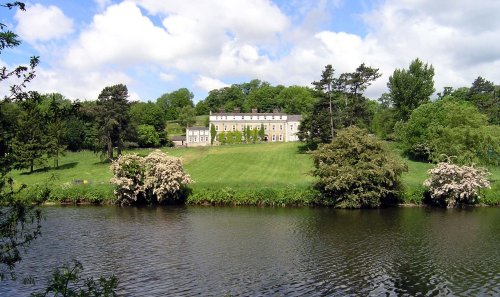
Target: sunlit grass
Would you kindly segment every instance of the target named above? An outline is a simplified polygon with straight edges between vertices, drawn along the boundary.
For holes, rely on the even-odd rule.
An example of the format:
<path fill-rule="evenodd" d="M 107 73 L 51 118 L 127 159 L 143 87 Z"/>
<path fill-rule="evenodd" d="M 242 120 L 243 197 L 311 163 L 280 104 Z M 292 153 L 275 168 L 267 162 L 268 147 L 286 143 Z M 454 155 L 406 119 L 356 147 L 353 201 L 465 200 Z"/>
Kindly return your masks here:
<path fill-rule="evenodd" d="M 299 154 L 299 143 L 265 143 L 263 144 L 214 146 L 210 147 L 180 148 L 162 148 L 168 154 L 182 158 L 186 172 L 190 174 L 195 182 L 191 186 L 193 193 L 229 188 L 237 192 L 247 193 L 261 189 L 274 189 L 279 191 L 290 188 L 306 189 L 314 183 L 314 177 L 310 174 L 313 167 L 311 154 Z M 92 199 L 100 195 L 103 200 L 113 200 L 112 193 L 113 187 L 110 183 L 112 174 L 109 168 L 109 163 L 102 163 L 98 155 L 88 151 L 69 152 L 60 159 L 60 169 L 49 168 L 36 170 L 32 175 L 21 171 L 14 171 L 12 175 L 18 187 L 22 183 L 26 184 L 32 188 L 38 188 L 49 185 L 61 200 L 67 194 L 73 201 L 79 198 Z M 427 170 L 433 167 L 433 164 L 413 161 L 403 158 L 408 166 L 408 172 L 403 173 L 402 180 L 405 188 L 404 197 L 404 202 L 421 203 L 423 190 L 422 182 L 427 178 Z M 492 188 L 482 192 L 483 201 L 493 204 L 500 204 L 500 167 L 490 167 Z M 152 149 L 138 149 L 124 153 L 136 153 L 140 155 L 147 155 Z M 400 151 L 393 142 L 388 145 L 395 153 L 400 155 Z"/>

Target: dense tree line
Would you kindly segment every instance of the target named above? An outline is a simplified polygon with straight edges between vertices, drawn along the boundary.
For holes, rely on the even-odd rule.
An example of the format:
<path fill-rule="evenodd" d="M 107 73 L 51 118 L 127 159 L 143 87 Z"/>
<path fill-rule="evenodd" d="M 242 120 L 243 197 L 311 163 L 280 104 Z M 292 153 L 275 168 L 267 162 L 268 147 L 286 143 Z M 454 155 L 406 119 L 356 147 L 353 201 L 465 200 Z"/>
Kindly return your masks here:
<path fill-rule="evenodd" d="M 491 164 L 500 164 L 500 103 L 498 98 L 499 86 L 481 77 L 476 78 L 471 86 L 455 89 L 448 87 L 437 94 L 437 98 L 430 99 L 434 92 L 434 67 L 415 58 L 410 64 L 408 69 L 396 69 L 387 82 L 388 92 L 383 94 L 378 101 L 369 100 L 363 96 L 363 91 L 381 75 L 377 69 L 361 65 L 352 73 L 343 73 L 335 77 L 334 68 L 328 64 L 321 74 L 320 80 L 313 82 L 316 101 L 305 115 L 300 127 L 299 137 L 304 141 L 309 149 L 315 149 L 320 143 L 329 143 L 336 137 L 337 131 L 353 125 L 363 128 L 383 139 L 398 140 L 407 156 L 423 161 L 438 162 L 445 156 L 451 156 L 458 162 L 464 164 L 476 163 Z"/>
<path fill-rule="evenodd" d="M 207 114 L 211 111 L 216 112 L 223 110 L 231 112 L 238 108 L 242 112 L 250 112 L 254 110 L 261 112 L 271 112 L 276 109 L 278 109 L 289 114 L 304 114 L 315 102 L 313 90 L 307 87 L 299 86 L 292 86 L 286 87 L 281 85 L 273 86 L 269 83 L 254 79 L 249 82 L 240 84 L 234 84 L 230 86 L 210 91 L 207 97 L 196 104 L 196 113 L 199 115 Z"/>

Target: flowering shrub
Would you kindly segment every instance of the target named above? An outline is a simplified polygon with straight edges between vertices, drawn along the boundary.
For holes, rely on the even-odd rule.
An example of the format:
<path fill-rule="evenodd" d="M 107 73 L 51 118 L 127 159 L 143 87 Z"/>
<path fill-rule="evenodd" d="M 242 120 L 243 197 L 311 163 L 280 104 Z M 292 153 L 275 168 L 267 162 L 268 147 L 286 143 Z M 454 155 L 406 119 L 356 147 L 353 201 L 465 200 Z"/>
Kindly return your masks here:
<path fill-rule="evenodd" d="M 473 204 L 477 203 L 479 198 L 478 191 L 481 188 L 490 187 L 490 183 L 487 179 L 489 172 L 484 168 L 476 168 L 473 166 L 460 166 L 445 162 L 441 162 L 434 168 L 428 171 L 430 177 L 424 181 L 424 186 L 428 187 L 430 196 L 432 202 L 442 206 L 453 207 L 457 204 Z"/>
<path fill-rule="evenodd" d="M 114 176 L 110 181 L 116 185 L 115 195 L 117 204 L 125 205 L 147 203 L 158 203 L 179 201 L 184 198 L 186 187 L 191 181 L 190 176 L 184 172 L 180 158 L 168 156 L 160 151 L 154 151 L 146 157 L 141 157 L 134 154 L 127 155 L 123 155 L 113 162 L 111 166 Z"/>

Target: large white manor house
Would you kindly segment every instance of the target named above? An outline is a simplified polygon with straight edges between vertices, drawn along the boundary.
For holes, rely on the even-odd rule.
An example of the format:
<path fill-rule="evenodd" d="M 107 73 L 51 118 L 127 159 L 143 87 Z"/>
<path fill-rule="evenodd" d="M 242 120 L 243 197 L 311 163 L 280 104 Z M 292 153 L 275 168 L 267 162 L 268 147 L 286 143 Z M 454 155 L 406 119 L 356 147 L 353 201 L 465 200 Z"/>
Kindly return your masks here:
<path fill-rule="evenodd" d="M 187 146 L 203 146 L 210 145 L 210 128 L 213 124 L 217 133 L 223 132 L 236 131 L 244 132 L 247 127 L 251 130 L 255 129 L 260 130 L 263 126 L 265 135 L 263 141 L 276 142 L 287 142 L 299 140 L 297 134 L 301 119 L 301 115 L 290 115 L 276 111 L 272 113 L 258 113 L 255 109 L 250 113 L 242 113 L 237 111 L 229 113 L 224 112 L 214 113 L 211 112 L 209 116 L 209 127 L 188 127 L 186 130 L 186 142 Z M 217 144 L 216 139 L 213 144 Z"/>

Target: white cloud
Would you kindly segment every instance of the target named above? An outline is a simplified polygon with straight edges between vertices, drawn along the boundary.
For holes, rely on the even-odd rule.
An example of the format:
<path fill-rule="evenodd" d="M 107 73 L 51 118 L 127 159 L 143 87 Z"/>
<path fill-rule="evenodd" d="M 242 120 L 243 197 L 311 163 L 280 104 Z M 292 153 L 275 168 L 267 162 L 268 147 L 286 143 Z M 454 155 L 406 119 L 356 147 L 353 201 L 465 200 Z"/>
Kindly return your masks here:
<path fill-rule="evenodd" d="M 160 79 L 167 82 L 174 80 L 176 76 L 174 74 L 166 73 L 162 73 L 164 72 L 160 73 Z"/>
<path fill-rule="evenodd" d="M 14 16 L 18 23 L 16 29 L 16 31 L 22 39 L 32 43 L 39 41 L 47 41 L 61 38 L 73 32 L 73 20 L 69 18 L 56 6 L 49 6 L 47 7 L 40 4 L 36 4 L 28 7 L 25 12 L 20 10 Z"/>
<path fill-rule="evenodd" d="M 132 79 L 127 75 L 121 72 L 102 72 L 98 71 L 82 72 L 77 72 L 61 69 L 53 70 L 40 67 L 37 70 L 37 77 L 28 86 L 29 89 L 36 90 L 42 93 L 47 93 L 58 92 L 71 99 L 90 100 L 95 100 L 98 96 L 104 87 L 122 83 L 128 85 L 132 83 Z M 139 96 L 129 89 L 130 98 L 138 100 Z"/>
<path fill-rule="evenodd" d="M 217 89 L 229 86 L 229 85 L 217 79 L 208 77 L 201 75 L 200 75 L 196 81 L 196 86 L 208 92 L 214 89 Z"/>
<path fill-rule="evenodd" d="M 395 68 L 407 68 L 411 60 L 417 57 L 435 66 L 437 92 L 444 86 L 469 86 L 478 74 L 500 84 L 500 44 L 496 41 L 500 35 L 500 19 L 496 15 L 500 8 L 500 1 L 486 0 L 479 4 L 464 0 L 445 0 L 441 1 L 421 0 L 385 0 L 379 2 L 363 16 L 359 26 L 365 26 L 366 36 L 361 36 L 347 32 L 339 32 L 331 28 L 318 30 L 317 20 L 328 18 L 329 9 L 350 4 L 346 1 L 319 1 L 312 4 L 308 1 L 294 1 L 281 5 L 288 11 L 298 6 L 304 10 L 288 16 L 269 0 L 162 1 L 150 0 L 130 0 L 115 4 L 107 0 L 93 0 L 103 9 L 92 20 L 66 48 L 54 54 L 55 60 L 62 55 L 62 61 L 53 63 L 52 68 L 46 68 L 40 76 L 47 80 L 40 87 L 52 88 L 74 98 L 94 98 L 104 86 L 114 83 L 130 83 L 130 89 L 142 84 L 137 73 L 144 72 L 164 81 L 180 80 L 184 77 L 195 77 L 195 81 L 184 83 L 187 88 L 196 87 L 206 91 L 227 86 L 221 79 L 240 80 L 255 78 L 286 85 L 308 85 L 319 77 L 326 64 L 332 64 L 337 74 L 353 71 L 362 63 L 378 68 L 384 74 L 367 91 L 368 96 L 375 98 L 387 90 L 386 83 Z M 67 30 L 57 33 L 50 26 L 47 32 L 32 33 L 31 40 L 45 41 L 68 34 L 68 25 L 57 25 Z M 61 22 L 65 15 L 55 7 L 44 7 L 38 4 L 34 6 L 58 16 L 51 23 Z M 166 74 L 157 69 L 169 69 Z"/>

